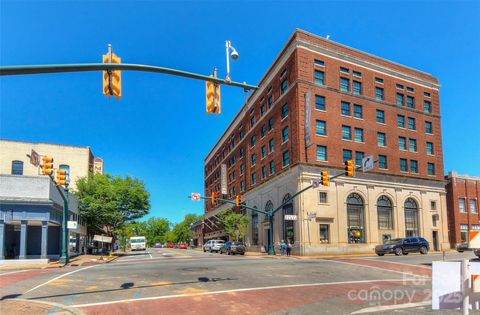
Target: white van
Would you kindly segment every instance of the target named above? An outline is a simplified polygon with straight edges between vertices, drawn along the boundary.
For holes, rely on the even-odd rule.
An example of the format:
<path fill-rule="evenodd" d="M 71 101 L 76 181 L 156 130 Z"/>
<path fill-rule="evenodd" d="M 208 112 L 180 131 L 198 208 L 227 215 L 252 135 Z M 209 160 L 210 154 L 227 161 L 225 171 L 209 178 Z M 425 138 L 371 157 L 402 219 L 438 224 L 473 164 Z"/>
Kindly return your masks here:
<path fill-rule="evenodd" d="M 130 247 L 132 251 L 137 250 L 145 250 L 146 248 L 146 238 L 143 236 L 136 236 L 130 238 Z"/>
<path fill-rule="evenodd" d="M 224 245 L 225 241 L 223 240 L 210 240 L 206 243 L 204 244 L 203 249 L 204 252 L 208 251 L 212 252 L 214 251 L 219 252 L 220 248 Z"/>

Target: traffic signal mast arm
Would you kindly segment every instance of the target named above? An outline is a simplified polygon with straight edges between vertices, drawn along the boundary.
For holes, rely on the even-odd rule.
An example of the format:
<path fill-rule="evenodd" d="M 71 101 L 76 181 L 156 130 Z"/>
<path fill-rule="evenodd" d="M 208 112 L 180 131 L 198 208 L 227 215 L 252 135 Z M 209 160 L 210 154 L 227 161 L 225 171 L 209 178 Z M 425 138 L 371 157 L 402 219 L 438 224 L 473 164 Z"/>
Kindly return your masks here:
<path fill-rule="evenodd" d="M 122 70 L 139 71 L 161 73 L 185 77 L 205 81 L 210 81 L 219 84 L 224 84 L 242 88 L 246 90 L 255 90 L 259 87 L 244 83 L 236 82 L 213 77 L 180 70 L 162 67 L 138 64 L 127 64 L 117 63 L 113 64 L 105 63 L 90 63 L 86 64 L 64 64 L 42 65 L 3 66 L 0 66 L 0 76 L 13 75 L 38 74 L 49 73 L 60 73 L 69 72 L 104 71 Z"/>
<path fill-rule="evenodd" d="M 241 204 L 240 207 L 241 207 L 264 214 L 268 215 L 269 214 L 265 211 L 259 210 L 260 209 L 250 207 L 245 205 L 246 204 Z M 235 200 L 229 200 L 217 197 L 216 196 L 216 200 L 231 204 L 236 205 L 236 204 Z M 210 197 L 199 197 L 202 199 L 209 200 L 213 199 Z M 191 198 L 189 195 L 188 198 Z"/>

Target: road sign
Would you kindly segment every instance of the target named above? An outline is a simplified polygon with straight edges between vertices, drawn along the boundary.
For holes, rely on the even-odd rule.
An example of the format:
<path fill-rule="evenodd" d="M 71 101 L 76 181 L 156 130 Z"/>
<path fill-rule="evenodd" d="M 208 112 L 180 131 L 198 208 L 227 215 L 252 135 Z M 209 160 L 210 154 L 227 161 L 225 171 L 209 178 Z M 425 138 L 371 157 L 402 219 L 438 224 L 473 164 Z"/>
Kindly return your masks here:
<path fill-rule="evenodd" d="M 373 170 L 374 166 L 374 161 L 373 154 L 362 159 L 362 170 L 363 172 L 367 172 L 371 170 Z"/>
<path fill-rule="evenodd" d="M 318 178 L 311 181 L 311 183 L 312 187 L 315 188 L 319 187 L 321 183 L 321 179 Z"/>
<path fill-rule="evenodd" d="M 30 158 L 30 163 L 36 167 L 38 167 L 40 163 L 40 156 L 36 151 L 32 149 L 31 151 Z"/>
<path fill-rule="evenodd" d="M 201 198 L 201 197 L 200 193 L 191 193 L 191 200 L 195 201 L 199 201 Z"/>
<path fill-rule="evenodd" d="M 225 195 L 228 193 L 227 190 L 227 168 L 226 164 L 221 164 L 221 192 L 224 196 Z"/>
<path fill-rule="evenodd" d="M 469 241 L 470 239 L 468 246 L 469 244 L 468 248 L 477 249 L 475 248 L 480 248 L 480 231 L 476 230 L 474 231 L 470 231 L 469 236 Z"/>
<path fill-rule="evenodd" d="M 309 213 L 308 216 L 309 221 L 311 219 L 315 219 L 316 217 L 316 213 Z"/>
<path fill-rule="evenodd" d="M 78 222 L 76 221 L 68 221 L 67 224 L 67 228 L 70 229 L 77 229 L 78 225 Z"/>
<path fill-rule="evenodd" d="M 285 215 L 284 219 L 286 220 L 290 220 L 293 221 L 297 220 L 297 215 Z"/>
<path fill-rule="evenodd" d="M 112 237 L 105 236 L 101 235 L 94 235 L 94 239 L 92 240 L 99 242 L 107 243 L 111 243 L 112 241 Z"/>

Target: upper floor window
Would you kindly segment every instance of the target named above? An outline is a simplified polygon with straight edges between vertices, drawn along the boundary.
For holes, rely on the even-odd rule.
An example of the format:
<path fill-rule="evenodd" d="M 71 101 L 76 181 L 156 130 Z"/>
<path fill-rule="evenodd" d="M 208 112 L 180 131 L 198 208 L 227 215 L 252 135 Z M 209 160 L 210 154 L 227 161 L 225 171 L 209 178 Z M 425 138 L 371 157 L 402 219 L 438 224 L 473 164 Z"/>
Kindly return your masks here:
<path fill-rule="evenodd" d="M 350 80 L 347 78 L 340 78 L 340 90 L 343 92 L 349 92 L 350 90 Z"/>
<path fill-rule="evenodd" d="M 354 141 L 357 142 L 363 143 L 364 141 L 364 136 L 363 129 L 359 128 L 354 128 Z"/>
<path fill-rule="evenodd" d="M 428 121 L 425 121 L 425 132 L 429 134 L 432 134 L 433 132 L 433 130 L 432 123 Z"/>
<path fill-rule="evenodd" d="M 357 95 L 361 95 L 362 93 L 362 86 L 361 82 L 357 81 L 353 81 L 353 94 Z"/>
<path fill-rule="evenodd" d="M 240 130 L 239 135 L 240 140 L 242 140 L 244 137 L 244 131 L 242 130 Z"/>
<path fill-rule="evenodd" d="M 266 147 L 265 145 L 261 147 L 261 153 L 262 159 L 266 157 L 267 151 L 266 152 Z"/>
<path fill-rule="evenodd" d="M 424 96 L 426 97 L 430 97 L 432 95 L 428 92 L 424 92 Z"/>
<path fill-rule="evenodd" d="M 375 96 L 376 100 L 384 100 L 384 89 L 379 87 L 376 87 L 375 90 Z"/>
<path fill-rule="evenodd" d="M 355 154 L 355 165 L 357 166 L 361 166 L 362 164 L 362 163 L 364 156 L 364 152 L 356 151 Z"/>
<path fill-rule="evenodd" d="M 355 118 L 359 118 L 359 119 L 363 118 L 363 112 L 362 105 L 354 104 L 354 116 Z"/>
<path fill-rule="evenodd" d="M 401 84 L 398 84 L 397 82 L 396 87 L 398 89 L 399 89 L 403 90 L 404 88 L 405 87 Z"/>
<path fill-rule="evenodd" d="M 274 123 L 273 117 L 271 117 L 270 119 L 269 117 L 268 124 L 268 131 L 271 131 L 273 129 Z"/>
<path fill-rule="evenodd" d="M 315 70 L 314 73 L 314 80 L 315 84 L 324 85 L 324 73 L 323 71 Z"/>
<path fill-rule="evenodd" d="M 255 146 L 256 142 L 256 136 L 254 135 L 253 134 L 250 140 L 251 147 Z"/>
<path fill-rule="evenodd" d="M 323 68 L 324 64 L 325 66 L 324 61 L 316 59 L 314 59 L 314 64 L 317 66 L 322 66 Z"/>
<path fill-rule="evenodd" d="M 13 175 L 23 175 L 23 163 L 22 161 L 14 160 L 13 162 L 12 160 L 12 164 L 11 173 Z"/>
<path fill-rule="evenodd" d="M 266 110 L 265 106 L 263 103 L 260 108 L 261 116 L 263 116 L 265 114 Z"/>
<path fill-rule="evenodd" d="M 273 103 L 273 97 L 271 96 L 269 96 L 267 100 L 268 108 L 270 109 L 272 107 Z"/>
<path fill-rule="evenodd" d="M 257 181 L 257 179 L 256 172 L 253 172 L 251 176 L 251 179 L 252 185 L 255 185 Z"/>
<path fill-rule="evenodd" d="M 407 107 L 412 108 L 416 107 L 415 106 L 414 101 L 414 97 L 410 96 L 407 96 Z"/>
<path fill-rule="evenodd" d="M 415 119 L 416 118 L 408 117 L 408 129 L 412 130 L 416 130 L 416 126 Z"/>
<path fill-rule="evenodd" d="M 352 151 L 350 150 L 345 149 L 342 151 L 343 155 L 343 161 L 345 162 L 352 159 Z"/>
<path fill-rule="evenodd" d="M 351 140 L 351 127 L 349 126 L 342 126 L 342 139 L 347 140 Z"/>
<path fill-rule="evenodd" d="M 426 145 L 426 150 L 428 155 L 432 155 L 434 154 L 434 150 L 433 143 L 431 142 L 427 142 Z"/>
<path fill-rule="evenodd" d="M 396 96 L 396 104 L 400 106 L 404 106 L 404 95 L 400 93 L 397 93 Z"/>
<path fill-rule="evenodd" d="M 283 151 L 283 165 L 284 167 L 288 165 L 289 165 L 289 151 L 285 151 L 284 153 Z"/>
<path fill-rule="evenodd" d="M 255 123 L 255 118 L 253 115 L 250 120 L 250 124 L 252 128 L 253 127 Z"/>
<path fill-rule="evenodd" d="M 470 212 L 473 213 L 477 213 L 476 205 L 476 201 L 475 199 L 471 199 L 469 200 L 469 204 Z"/>
<path fill-rule="evenodd" d="M 252 154 L 251 157 L 251 166 L 257 165 L 256 164 L 256 154 Z"/>
<path fill-rule="evenodd" d="M 289 138 L 288 131 L 288 126 L 282 129 L 282 142 L 284 142 L 288 141 L 288 136 Z"/>
<path fill-rule="evenodd" d="M 414 92 L 414 88 L 410 87 L 405 88 L 407 89 L 407 92 L 413 93 Z"/>
<path fill-rule="evenodd" d="M 405 172 L 409 171 L 408 170 L 408 166 L 407 159 L 401 158 L 400 159 L 400 171 Z"/>
<path fill-rule="evenodd" d="M 427 113 L 431 113 L 431 102 L 427 101 L 424 101 L 424 112 Z"/>
<path fill-rule="evenodd" d="M 315 108 L 316 110 L 320 110 L 324 111 L 326 110 L 325 101 L 325 96 L 315 95 Z"/>
<path fill-rule="evenodd" d="M 348 74 L 349 73 L 349 69 L 344 67 L 340 67 L 340 73 Z"/>
<path fill-rule="evenodd" d="M 243 158 L 245 153 L 245 151 L 243 147 L 241 147 L 239 151 L 239 154 L 240 158 Z"/>
<path fill-rule="evenodd" d="M 377 123 L 381 123 L 384 124 L 385 122 L 385 114 L 383 110 L 378 110 L 377 108 L 376 113 L 376 119 Z"/>
<path fill-rule="evenodd" d="M 406 137 L 399 136 L 398 141 L 398 145 L 400 150 L 407 150 L 406 143 Z"/>
<path fill-rule="evenodd" d="M 272 159 L 269 163 L 270 173 L 270 175 L 273 175 L 275 171 L 275 167 L 274 162 Z"/>
<path fill-rule="evenodd" d="M 274 140 L 273 138 L 269 140 L 269 153 L 275 152 L 274 151 Z"/>
<path fill-rule="evenodd" d="M 409 139 L 409 151 L 412 152 L 417 152 L 417 143 L 416 139 Z"/>
<path fill-rule="evenodd" d="M 382 146 L 385 147 L 386 145 L 386 134 L 381 132 L 377 132 L 377 144 L 378 146 Z"/>
<path fill-rule="evenodd" d="M 361 78 L 362 77 L 362 73 L 357 71 L 353 71 L 352 74 L 353 72 L 353 76 Z"/>
<path fill-rule="evenodd" d="M 387 158 L 385 155 L 378 155 L 378 161 L 380 170 L 381 169 L 388 169 Z"/>
<path fill-rule="evenodd" d="M 400 128 L 405 128 L 405 116 L 401 115 L 397 115 L 397 126 Z"/>
<path fill-rule="evenodd" d="M 326 122 L 321 120 L 316 120 L 316 135 L 325 136 L 327 132 L 326 129 Z"/>
<path fill-rule="evenodd" d="M 465 198 L 459 198 L 458 201 L 459 211 L 463 213 L 467 212 L 466 211 L 465 206 Z"/>
<path fill-rule="evenodd" d="M 266 127 L 264 123 L 261 128 L 261 138 L 265 137 L 266 133 Z"/>
<path fill-rule="evenodd" d="M 385 83 L 383 82 L 385 81 L 381 78 L 375 77 L 375 82 L 381 84 Z"/>
<path fill-rule="evenodd" d="M 281 86 L 281 94 L 283 94 L 286 90 L 288 86 L 288 80 L 286 79 L 282 81 Z"/>
<path fill-rule="evenodd" d="M 436 164 L 428 162 L 430 163 L 427 163 L 427 171 L 428 175 L 432 175 L 431 176 L 435 175 L 435 165 Z"/>
<path fill-rule="evenodd" d="M 413 173 L 418 173 L 418 161 L 416 160 L 410 160 L 410 171 Z"/>
<path fill-rule="evenodd" d="M 342 101 L 341 104 L 341 114 L 346 116 L 350 116 L 350 103 Z"/>
<path fill-rule="evenodd" d="M 325 146 L 317 145 L 317 160 L 320 161 L 327 161 L 327 147 Z"/>
<path fill-rule="evenodd" d="M 282 119 L 288 116 L 288 105 L 287 103 L 283 105 L 282 108 L 281 115 Z"/>

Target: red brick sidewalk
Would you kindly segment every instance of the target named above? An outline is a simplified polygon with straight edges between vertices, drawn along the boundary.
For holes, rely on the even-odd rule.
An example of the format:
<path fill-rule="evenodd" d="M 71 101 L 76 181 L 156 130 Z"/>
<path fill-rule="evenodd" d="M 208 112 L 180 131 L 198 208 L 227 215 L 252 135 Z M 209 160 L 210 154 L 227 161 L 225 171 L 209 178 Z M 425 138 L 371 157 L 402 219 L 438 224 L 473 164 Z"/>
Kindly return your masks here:
<path fill-rule="evenodd" d="M 27 300 L 21 299 L 8 299 L 0 302 L 0 310 L 2 315 L 30 314 L 41 315 L 46 314 L 69 315 L 80 315 L 84 314 L 83 311 L 63 305 L 55 303 L 34 301 Z"/>

